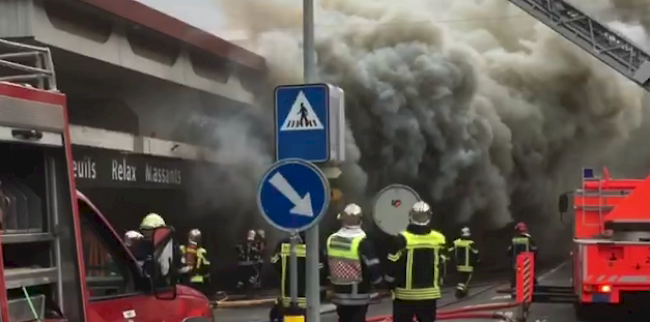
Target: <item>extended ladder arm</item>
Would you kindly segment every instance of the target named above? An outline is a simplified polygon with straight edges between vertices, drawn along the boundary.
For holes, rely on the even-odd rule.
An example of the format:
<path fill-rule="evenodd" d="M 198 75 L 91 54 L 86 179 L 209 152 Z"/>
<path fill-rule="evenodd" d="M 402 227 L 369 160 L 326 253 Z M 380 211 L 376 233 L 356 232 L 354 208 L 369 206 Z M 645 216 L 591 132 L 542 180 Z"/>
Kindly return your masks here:
<path fill-rule="evenodd" d="M 0 67 L 5 69 L 11 71 L 11 75 L 4 75 L 0 74 L 0 82 L 4 81 L 8 82 L 37 81 L 38 88 L 54 91 L 57 90 L 56 80 L 50 48 L 33 46 L 6 40 L 0 38 Z M 26 61 L 33 63 L 33 66 L 24 62 Z"/>
<path fill-rule="evenodd" d="M 629 40 L 617 33 L 611 30 L 573 6 L 562 0 L 507 0 L 534 17 L 544 24 L 619 72 L 642 87 L 647 91 L 650 91 L 650 56 Z"/>

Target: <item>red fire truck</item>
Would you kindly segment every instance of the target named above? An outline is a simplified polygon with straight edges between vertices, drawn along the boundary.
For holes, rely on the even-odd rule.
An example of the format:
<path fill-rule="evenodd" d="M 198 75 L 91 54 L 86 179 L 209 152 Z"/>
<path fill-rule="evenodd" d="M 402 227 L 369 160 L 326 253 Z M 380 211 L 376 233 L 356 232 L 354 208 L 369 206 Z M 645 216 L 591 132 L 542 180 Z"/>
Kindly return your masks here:
<path fill-rule="evenodd" d="M 171 241 L 173 230 L 167 227 L 154 231 L 147 248 L 151 259 L 145 269 L 139 264 L 104 217 L 92 203 L 75 188 L 69 127 L 65 96 L 56 91 L 56 82 L 49 49 L 21 44 L 0 39 L 0 154 L 2 158 L 0 177 L 0 293 L 0 321 L 82 321 L 103 322 L 126 321 L 213 321 L 211 308 L 205 296 L 189 287 L 176 285 L 173 245 Z"/>
<path fill-rule="evenodd" d="M 650 176 L 644 180 L 628 179 L 612 179 L 605 168 L 602 177 L 595 174 L 593 169 L 584 169 L 581 188 L 574 192 L 562 194 L 559 199 L 559 209 L 563 216 L 568 213 L 572 214 L 574 228 L 573 275 L 571 291 L 566 292 L 558 288 L 552 289 L 536 288 L 535 296 L 544 301 L 551 297 L 563 297 L 574 301 L 578 318 L 588 319 L 601 312 L 600 308 L 622 305 L 630 308 L 646 305 L 650 291 Z"/>

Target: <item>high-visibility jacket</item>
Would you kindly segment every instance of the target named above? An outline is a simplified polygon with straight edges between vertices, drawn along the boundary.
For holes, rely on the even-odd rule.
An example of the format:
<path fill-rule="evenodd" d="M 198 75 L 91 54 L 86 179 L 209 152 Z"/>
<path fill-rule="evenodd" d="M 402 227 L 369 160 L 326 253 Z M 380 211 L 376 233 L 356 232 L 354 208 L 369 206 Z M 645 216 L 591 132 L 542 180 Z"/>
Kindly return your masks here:
<path fill-rule="evenodd" d="M 290 239 L 286 238 L 278 243 L 274 254 L 271 258 L 271 262 L 280 275 L 280 296 L 281 304 L 285 307 L 289 307 L 291 302 L 290 285 L 290 257 L 291 253 L 290 244 Z M 298 306 L 301 308 L 306 308 L 306 245 L 299 241 L 296 245 L 297 268 L 298 292 Z M 324 284 L 326 280 L 326 275 L 324 275 L 325 266 L 323 261 L 324 255 L 321 251 L 319 267 L 320 273 L 321 288 L 324 289 Z"/>
<path fill-rule="evenodd" d="M 373 245 L 367 240 L 364 232 L 359 228 L 343 228 L 330 236 L 327 241 L 327 252 L 330 281 L 333 287 L 332 291 L 332 303 L 340 305 L 366 305 L 370 302 L 371 296 L 371 285 L 381 284 L 382 278 L 379 268 L 380 262 L 376 256 Z"/>
<path fill-rule="evenodd" d="M 440 281 L 441 277 L 441 256 L 445 249 L 446 242 L 444 235 L 425 226 L 409 225 L 407 230 L 398 235 L 396 243 L 397 250 L 388 255 L 388 266 L 386 276 L 386 281 L 393 284 L 393 298 L 404 300 L 426 300 L 437 299 L 441 297 Z"/>
<path fill-rule="evenodd" d="M 478 256 L 479 252 L 474 246 L 474 241 L 466 237 L 462 237 L 457 239 L 453 241 L 453 246 L 448 249 L 448 253 L 453 253 L 456 265 L 456 270 L 459 272 L 465 272 L 469 273 L 473 272 L 475 266 L 478 261 Z"/>
<path fill-rule="evenodd" d="M 522 252 L 536 252 L 537 248 L 531 235 L 527 233 L 523 233 L 515 235 L 512 239 L 510 247 L 508 249 L 508 254 L 514 261 L 518 255 Z"/>
<path fill-rule="evenodd" d="M 190 283 L 204 283 L 206 278 L 208 278 L 210 274 L 209 271 L 209 267 L 210 263 L 207 258 L 207 251 L 202 247 L 196 248 L 190 247 L 186 247 L 181 244 L 180 248 L 183 258 L 186 253 L 196 253 L 196 262 L 190 273 Z"/>

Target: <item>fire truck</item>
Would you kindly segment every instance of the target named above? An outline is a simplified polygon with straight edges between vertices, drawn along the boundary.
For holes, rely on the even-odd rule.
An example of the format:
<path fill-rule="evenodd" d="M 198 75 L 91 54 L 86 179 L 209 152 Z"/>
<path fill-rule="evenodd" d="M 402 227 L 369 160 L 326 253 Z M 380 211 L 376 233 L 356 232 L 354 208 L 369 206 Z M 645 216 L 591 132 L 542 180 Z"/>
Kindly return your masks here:
<path fill-rule="evenodd" d="M 542 298 L 562 297 L 575 303 L 577 317 L 581 319 L 589 319 L 600 313 L 602 308 L 621 305 L 631 308 L 642 306 L 650 299 L 650 216 L 648 202 L 650 195 L 650 176 L 644 180 L 630 179 L 612 179 L 605 167 L 601 178 L 593 169 L 583 169 L 581 188 L 576 191 L 562 194 L 559 198 L 559 210 L 564 217 L 567 213 L 573 217 L 574 247 L 572 254 L 573 273 L 572 287 L 563 291 L 558 286 L 553 290 L 541 288 L 535 292 L 535 296 Z"/>
<path fill-rule="evenodd" d="M 0 39 L 0 154 L 2 158 L 0 177 L 0 292 L 0 321 L 89 321 L 93 322 L 126 321 L 213 321 L 212 310 L 206 297 L 196 290 L 176 284 L 173 244 L 173 230 L 170 226 L 157 229 L 143 242 L 145 253 L 144 263 L 137 261 L 99 210 L 75 187 L 69 127 L 65 96 L 57 91 L 52 58 L 49 49 Z"/>
<path fill-rule="evenodd" d="M 561 195 L 559 201 L 560 212 L 564 214 L 571 213 L 573 217 L 574 232 L 573 271 L 572 287 L 559 287 L 539 286 L 535 287 L 533 302 L 575 302 L 577 318 L 588 318 L 599 313 L 599 308 L 618 304 L 645 305 L 650 299 L 646 295 L 650 293 L 650 214 L 644 206 L 650 196 L 650 177 L 643 180 L 623 179 L 612 179 L 605 168 L 602 179 L 596 175 L 592 169 L 585 169 L 581 187 L 574 193 Z M 507 0 L 588 53 L 644 89 L 650 92 L 650 54 L 619 33 L 612 30 L 565 0 Z"/>

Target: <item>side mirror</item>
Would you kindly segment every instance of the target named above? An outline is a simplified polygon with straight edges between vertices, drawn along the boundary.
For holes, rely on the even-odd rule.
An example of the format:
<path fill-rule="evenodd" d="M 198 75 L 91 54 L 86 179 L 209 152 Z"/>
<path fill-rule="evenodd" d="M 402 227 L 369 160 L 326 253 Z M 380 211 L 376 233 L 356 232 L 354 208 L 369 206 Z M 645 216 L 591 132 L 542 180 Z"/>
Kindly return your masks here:
<path fill-rule="evenodd" d="M 152 232 L 151 239 L 152 247 L 148 248 L 152 251 L 151 257 L 152 261 L 151 266 L 151 288 L 157 299 L 166 300 L 172 300 L 176 298 L 177 269 L 175 256 L 177 256 L 177 252 L 174 251 L 173 228 L 169 227 L 158 227 Z"/>

